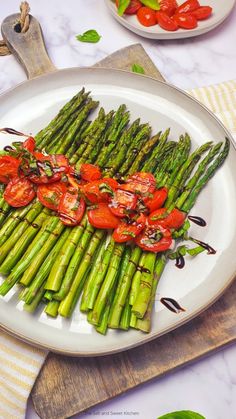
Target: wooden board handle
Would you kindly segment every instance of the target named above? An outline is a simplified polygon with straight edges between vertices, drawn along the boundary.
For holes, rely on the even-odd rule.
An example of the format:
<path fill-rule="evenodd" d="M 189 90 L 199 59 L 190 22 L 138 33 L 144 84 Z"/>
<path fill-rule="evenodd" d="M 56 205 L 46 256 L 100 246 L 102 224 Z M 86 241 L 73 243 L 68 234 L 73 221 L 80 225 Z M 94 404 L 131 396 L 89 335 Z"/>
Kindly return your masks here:
<path fill-rule="evenodd" d="M 29 79 L 36 77 L 45 73 L 54 71 L 56 70 L 47 53 L 40 24 L 33 16 L 29 15 L 30 19 L 29 29 L 24 33 L 19 33 L 14 30 L 15 26 L 19 18 L 19 14 L 14 14 L 7 17 L 3 22 L 1 28 L 3 38 L 10 50 L 23 66 Z"/>

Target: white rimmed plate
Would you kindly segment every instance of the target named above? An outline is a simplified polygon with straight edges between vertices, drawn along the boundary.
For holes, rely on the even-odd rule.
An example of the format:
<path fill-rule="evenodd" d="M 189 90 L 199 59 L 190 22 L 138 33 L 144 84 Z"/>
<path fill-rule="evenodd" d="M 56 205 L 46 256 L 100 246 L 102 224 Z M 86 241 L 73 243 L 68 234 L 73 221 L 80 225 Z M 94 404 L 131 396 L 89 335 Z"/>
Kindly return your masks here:
<path fill-rule="evenodd" d="M 235 0 L 226 0 L 222 2 L 221 0 L 201 0 L 200 3 L 203 6 L 208 5 L 213 8 L 213 14 L 208 19 L 204 20 L 198 22 L 198 27 L 194 29 L 188 30 L 183 29 L 179 29 L 173 32 L 163 30 L 159 25 L 155 25 L 150 27 L 146 27 L 140 24 L 136 16 L 136 15 L 129 16 L 124 14 L 121 18 L 117 13 L 117 9 L 115 3 L 111 0 L 105 0 L 106 5 L 115 19 L 122 25 L 133 32 L 143 37 L 147 38 L 160 40 L 169 39 L 174 39 L 187 38 L 196 36 L 201 35 L 215 28 L 223 22 L 228 16 L 231 12 L 235 4 Z M 179 5 L 185 1 L 178 1 Z"/>
<path fill-rule="evenodd" d="M 203 254 L 192 260 L 187 259 L 186 267 L 182 270 L 178 270 L 173 263 L 169 262 L 160 281 L 155 308 L 151 333 L 145 334 L 135 330 L 126 332 L 110 330 L 106 336 L 99 335 L 86 320 L 77 307 L 71 319 L 67 320 L 62 318 L 52 319 L 45 315 L 42 307 L 33 315 L 23 311 L 14 289 L 5 297 L 0 299 L 0 324 L 3 329 L 33 344 L 66 354 L 80 356 L 101 355 L 127 349 L 148 341 L 181 325 L 200 313 L 216 300 L 232 282 L 236 271 L 235 253 L 236 241 L 236 225 L 235 221 L 236 205 L 236 168 L 235 163 L 236 153 L 232 145 L 230 154 L 226 162 L 201 194 L 191 214 L 202 216 L 207 222 L 207 227 L 201 228 L 193 225 L 191 229 L 192 235 L 210 244 L 217 249 L 217 253 L 210 256 Z M 22 131 L 35 133 L 45 126 L 65 102 L 83 86 L 92 92 L 93 98 L 98 99 L 107 111 L 116 108 L 122 103 L 126 103 L 133 120 L 139 116 L 144 121 L 149 121 L 154 132 L 171 126 L 171 139 L 177 139 L 180 134 L 186 131 L 191 135 L 194 148 L 208 140 L 219 141 L 230 135 L 216 118 L 205 108 L 192 98 L 176 88 L 148 77 L 122 71 L 103 69 L 78 69 L 74 68 L 58 71 L 24 83 L 2 95 L 0 99 L 0 127 L 9 126 Z M 178 315 L 170 312 L 158 302 L 162 296 L 175 298 L 187 311 Z M 6 145 L 9 141 L 6 135 L 1 134 L 0 139 L 2 146 Z"/>

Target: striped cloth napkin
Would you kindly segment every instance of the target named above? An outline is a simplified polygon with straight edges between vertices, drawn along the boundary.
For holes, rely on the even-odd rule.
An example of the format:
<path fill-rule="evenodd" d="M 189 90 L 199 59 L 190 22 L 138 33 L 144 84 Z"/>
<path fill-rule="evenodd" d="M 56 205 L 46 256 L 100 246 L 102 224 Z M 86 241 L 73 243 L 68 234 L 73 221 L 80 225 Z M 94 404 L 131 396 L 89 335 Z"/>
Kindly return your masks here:
<path fill-rule="evenodd" d="M 17 418 L 24 418 L 26 409 L 27 400 L 37 376 L 47 356 L 47 351 L 41 350 L 21 342 L 17 339 L 8 335 L 4 332 L 0 332 L 0 402 L 0 419 Z M 194 97 L 211 109 L 231 132 L 236 140 L 236 81 L 229 81 L 212 86 L 194 89 L 188 92 Z"/>

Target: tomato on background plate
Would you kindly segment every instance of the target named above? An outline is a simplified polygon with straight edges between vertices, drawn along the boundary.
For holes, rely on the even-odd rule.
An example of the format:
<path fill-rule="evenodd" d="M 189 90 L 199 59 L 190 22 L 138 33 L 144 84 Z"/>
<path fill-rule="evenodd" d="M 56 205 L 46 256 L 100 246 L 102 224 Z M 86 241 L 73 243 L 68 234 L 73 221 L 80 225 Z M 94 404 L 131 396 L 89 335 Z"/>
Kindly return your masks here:
<path fill-rule="evenodd" d="M 28 205 L 34 198 L 36 195 L 33 184 L 26 178 L 23 178 L 15 177 L 8 183 L 4 192 L 3 196 L 6 201 L 10 206 L 15 207 L 20 207 Z"/>
<path fill-rule="evenodd" d="M 170 17 L 173 16 L 178 6 L 178 4 L 176 0 L 160 0 L 160 11 L 165 13 L 166 14 Z"/>
<path fill-rule="evenodd" d="M 212 7 L 208 6 L 200 6 L 199 8 L 191 12 L 191 15 L 195 17 L 198 20 L 203 20 L 208 18 L 212 13 Z"/>
<path fill-rule="evenodd" d="M 178 14 L 186 13 L 190 13 L 195 10 L 199 8 L 200 6 L 200 4 L 198 0 L 188 0 L 183 3 L 177 8 L 175 13 Z"/>
<path fill-rule="evenodd" d="M 195 18 L 192 14 L 182 13 L 180 14 L 176 14 L 173 16 L 173 20 L 177 25 L 179 27 L 183 29 L 193 29 L 197 27 L 198 25 L 196 17 Z"/>
<path fill-rule="evenodd" d="M 142 7 L 142 3 L 138 0 L 131 0 L 129 5 L 126 9 L 124 13 L 128 15 L 137 14 L 135 13 L 139 10 L 138 9 Z M 119 6 L 119 0 L 116 0 L 116 5 L 118 9 Z"/>
<path fill-rule="evenodd" d="M 155 25 L 157 22 L 156 18 L 156 14 L 154 10 L 148 7 L 144 6 L 140 8 L 139 8 L 137 12 L 137 17 L 140 23 L 144 26 L 149 27 Z"/>
<path fill-rule="evenodd" d="M 170 31 L 175 31 L 178 29 L 178 25 L 173 19 L 163 12 L 158 12 L 160 11 L 156 12 L 157 21 L 160 27 L 165 30 Z"/>

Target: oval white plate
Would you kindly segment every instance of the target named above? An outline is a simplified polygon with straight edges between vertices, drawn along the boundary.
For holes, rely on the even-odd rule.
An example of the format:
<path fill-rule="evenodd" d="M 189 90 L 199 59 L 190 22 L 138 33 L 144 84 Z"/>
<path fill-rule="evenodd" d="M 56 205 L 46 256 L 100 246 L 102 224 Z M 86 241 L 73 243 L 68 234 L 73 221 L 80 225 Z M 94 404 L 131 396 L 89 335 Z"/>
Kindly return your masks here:
<path fill-rule="evenodd" d="M 193 235 L 212 245 L 217 251 L 216 256 L 203 254 L 192 260 L 187 260 L 186 267 L 182 270 L 175 269 L 174 262 L 169 262 L 161 279 L 158 289 L 157 300 L 162 296 L 175 298 L 187 311 L 178 315 L 171 313 L 157 301 L 153 318 L 152 332 L 148 335 L 134 330 L 126 332 L 110 330 L 106 336 L 99 335 L 86 320 L 77 307 L 71 319 L 51 319 L 44 314 L 42 306 L 34 315 L 22 311 L 22 303 L 18 301 L 14 290 L 4 298 L 0 298 L 0 325 L 8 331 L 28 341 L 51 350 L 78 356 L 99 355 L 119 351 L 141 344 L 173 329 L 194 317 L 216 300 L 231 282 L 236 270 L 235 254 L 236 242 L 236 224 L 235 220 L 236 206 L 236 167 L 235 163 L 236 153 L 231 145 L 230 154 L 226 162 L 202 193 L 192 213 L 203 217 L 207 222 L 207 227 L 201 228 L 193 225 L 191 231 Z M 92 92 L 93 98 L 98 99 L 107 111 L 116 108 L 122 103 L 126 103 L 133 120 L 139 116 L 145 121 L 149 121 L 155 132 L 171 127 L 171 139 L 177 139 L 180 134 L 186 131 L 191 135 L 194 148 L 208 140 L 222 140 L 229 135 L 221 124 L 209 111 L 183 92 L 171 86 L 143 76 L 121 71 L 101 69 L 70 69 L 59 71 L 22 84 L 0 97 L 0 127 L 9 126 L 25 132 L 34 134 L 47 124 L 63 104 L 67 101 L 83 86 Z M 9 140 L 6 135 L 0 134 L 1 144 L 5 145 Z"/>
<path fill-rule="evenodd" d="M 191 30 L 179 29 L 173 32 L 163 30 L 159 25 L 148 27 L 141 25 L 137 19 L 136 15 L 130 16 L 124 14 L 121 18 L 117 13 L 117 9 L 115 5 L 112 0 L 104 0 L 107 6 L 111 13 L 118 22 L 133 32 L 141 36 L 146 38 L 157 39 L 174 39 L 187 38 L 196 36 L 201 35 L 213 29 L 222 23 L 228 16 L 232 10 L 235 4 L 235 0 L 200 0 L 201 6 L 208 5 L 213 8 L 213 12 L 212 16 L 205 20 L 198 22 L 198 27 Z M 181 0 L 177 2 L 180 4 L 185 2 Z"/>

